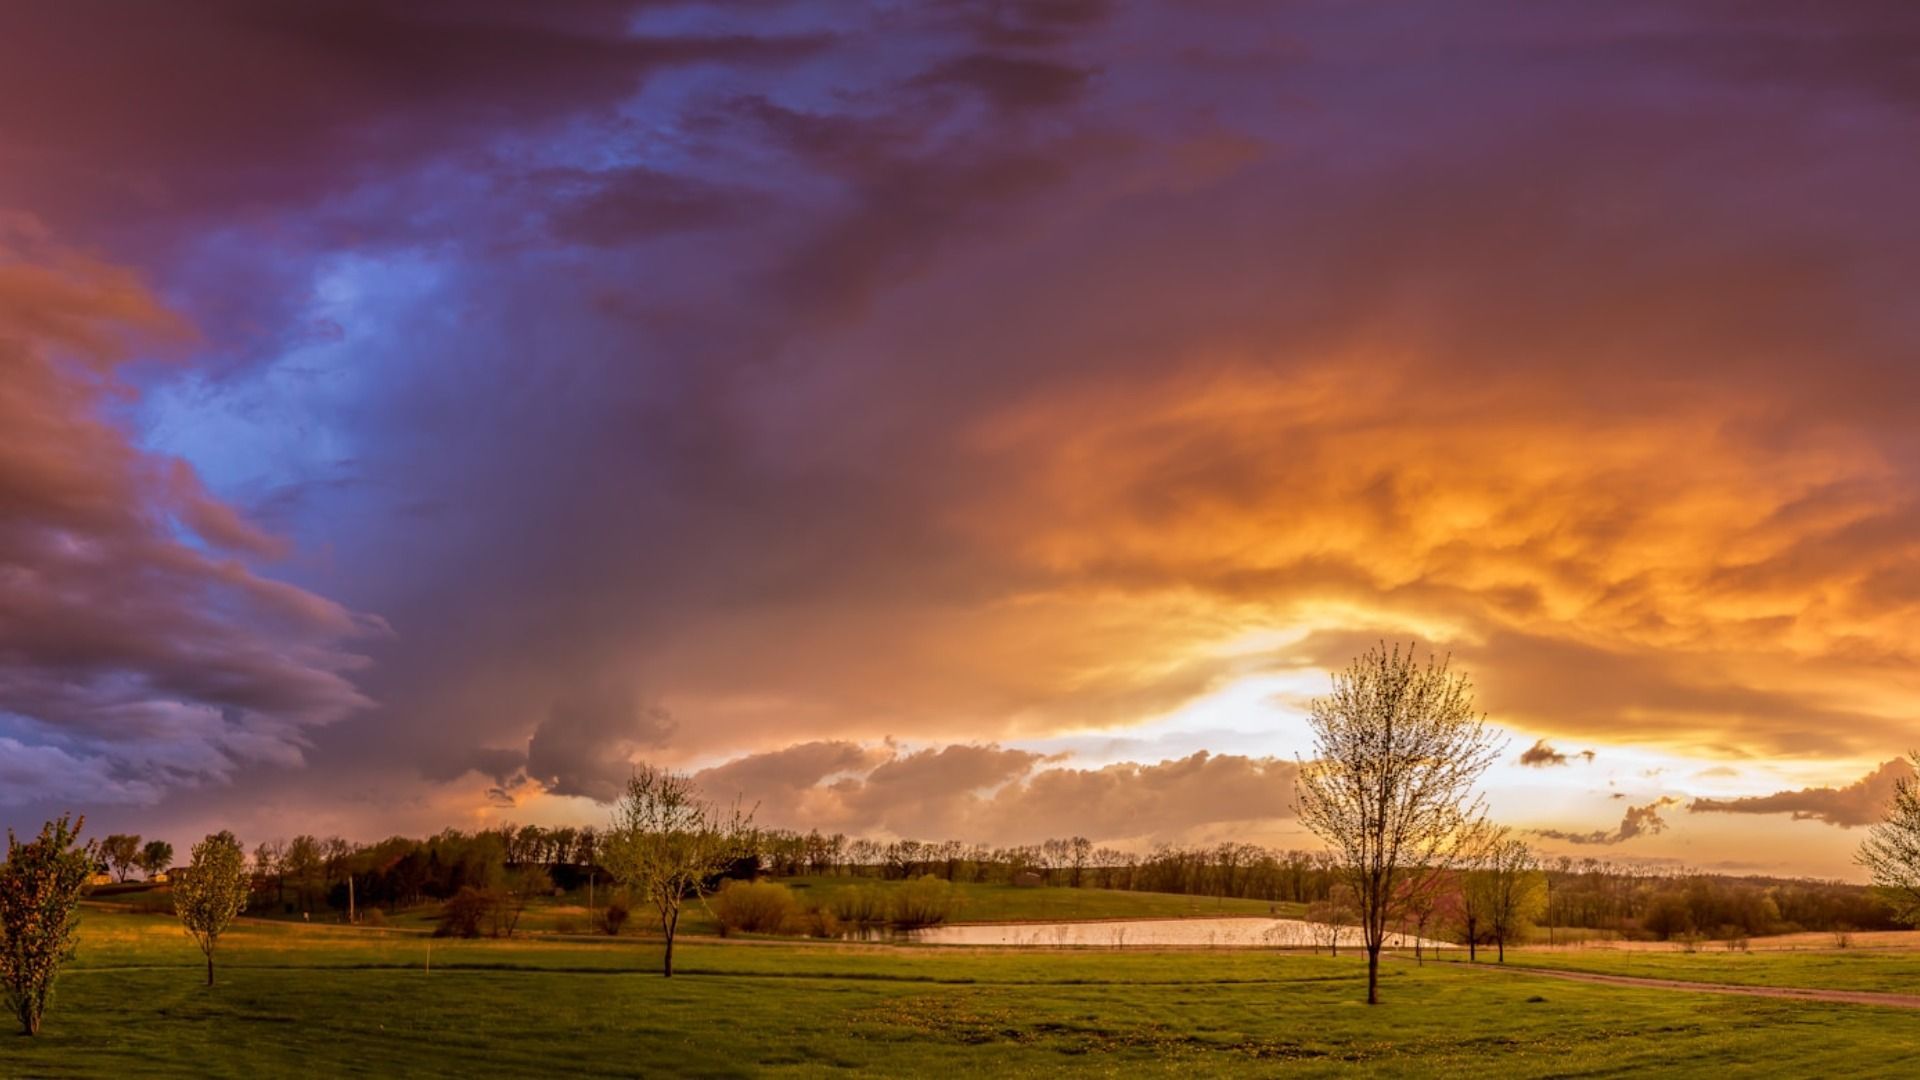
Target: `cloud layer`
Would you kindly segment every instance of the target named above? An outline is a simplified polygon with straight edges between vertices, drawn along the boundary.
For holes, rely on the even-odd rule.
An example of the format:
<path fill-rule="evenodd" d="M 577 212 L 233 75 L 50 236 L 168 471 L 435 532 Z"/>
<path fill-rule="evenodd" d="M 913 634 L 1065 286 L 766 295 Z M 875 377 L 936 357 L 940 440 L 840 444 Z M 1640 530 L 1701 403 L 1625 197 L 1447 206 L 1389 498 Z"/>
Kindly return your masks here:
<path fill-rule="evenodd" d="M 1767 814 L 1790 814 L 1794 820 L 1814 820 L 1844 827 L 1871 825 L 1883 819 L 1899 782 L 1913 780 L 1916 771 L 1906 759 L 1891 759 L 1853 784 L 1840 787 L 1814 787 L 1759 796 L 1723 799 L 1707 798 L 1694 799 L 1686 806 L 1690 813 Z"/>
<path fill-rule="evenodd" d="M 0 742 L 7 764 L 0 803 L 85 797 L 90 801 L 152 803 L 173 788 L 226 779 L 248 765 L 299 763 L 309 730 L 372 705 L 348 678 L 360 661 L 344 645 L 378 631 L 381 625 L 320 596 L 258 573 L 253 565 L 285 554 L 285 545 L 209 494 L 187 462 L 141 451 L 105 415 L 123 386 L 118 373 L 135 342 L 181 336 L 184 329 L 134 276 L 49 245 L 32 230 L 16 223 L 12 235 L 0 235 L 0 432 L 0 619 Z"/>
<path fill-rule="evenodd" d="M 1297 743 L 1297 698 L 1382 634 L 1450 648 L 1496 723 L 1525 732 L 1533 765 L 1632 745 L 1702 761 L 1791 757 L 1849 775 L 1901 748 L 1920 689 L 1919 317 L 1900 286 L 1920 271 L 1912 81 L 1884 44 L 1920 35 L 1920 15 L 1896 6 L 1523 4 L 1451 19 L 1339 6 L 1026 1 L 878 9 L 812 4 L 242 4 L 208 0 L 156 16 L 91 2 L 0 12 L 0 100 L 0 205 L 40 237 L 0 267 L 1 416 L 33 434 L 0 446 L 2 739 L 58 777 L 11 788 L 24 815 L 69 798 L 157 799 L 167 821 L 338 807 L 345 829 L 611 793 L 632 758 L 725 765 L 790 818 L 1010 835 L 1025 812 L 1125 835 L 1212 824 L 1190 775 L 1249 798 Z M 1139 735 L 1154 765 L 1050 757 Z M 1654 831 L 1659 805 L 1609 831 L 1614 842 Z M 899 792 L 948 783 L 920 810 Z"/>

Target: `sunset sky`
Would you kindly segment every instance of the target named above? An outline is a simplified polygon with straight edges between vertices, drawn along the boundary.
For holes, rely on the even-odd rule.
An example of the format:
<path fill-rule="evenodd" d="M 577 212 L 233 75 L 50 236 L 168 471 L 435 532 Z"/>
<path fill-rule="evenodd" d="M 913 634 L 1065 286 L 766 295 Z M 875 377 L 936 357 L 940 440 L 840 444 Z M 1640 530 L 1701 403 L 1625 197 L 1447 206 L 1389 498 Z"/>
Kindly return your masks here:
<path fill-rule="evenodd" d="M 874 836 L 1021 842 L 1077 833 L 1121 847 L 1231 839 L 1309 847 L 1290 810 L 1304 706 L 1351 657 L 1382 638 L 1450 652 L 1508 745 L 1484 783 L 1495 814 L 1552 854 L 1858 879 L 1850 857 L 1920 732 L 1920 6 L 1904 3 L 1347 3 L 1010 0 L 1000 3 L 68 3 L 0 6 L 0 824 L 84 810 L 92 832 L 388 835 L 507 822 L 597 822 L 633 760 L 674 765 L 759 805 L 761 822 Z"/>

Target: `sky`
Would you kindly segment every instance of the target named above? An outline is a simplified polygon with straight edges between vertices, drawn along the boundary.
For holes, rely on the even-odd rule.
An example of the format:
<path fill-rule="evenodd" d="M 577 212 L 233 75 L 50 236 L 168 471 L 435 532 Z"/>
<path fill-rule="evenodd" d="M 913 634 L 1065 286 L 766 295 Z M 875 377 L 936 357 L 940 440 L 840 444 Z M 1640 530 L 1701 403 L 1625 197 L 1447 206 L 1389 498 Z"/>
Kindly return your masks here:
<path fill-rule="evenodd" d="M 1290 786 L 1328 673 L 1383 639 L 1450 655 L 1505 744 L 1483 785 L 1495 814 L 1552 856 L 1857 879 L 1851 856 L 1920 736 L 1920 213 L 1920 10 L 1905 2 L 1338 3 L 1078 0 L 894 3 L 201 1 L 151 7 L 78 0 L 0 8 L 0 821 L 18 828 L 73 808 L 98 832 L 387 835 L 510 822 L 595 823 L 635 761 L 672 766 L 758 806 L 761 823 L 870 836 L 1022 843 L 1076 833 L 1119 847 L 1237 840 L 1305 848 Z"/>

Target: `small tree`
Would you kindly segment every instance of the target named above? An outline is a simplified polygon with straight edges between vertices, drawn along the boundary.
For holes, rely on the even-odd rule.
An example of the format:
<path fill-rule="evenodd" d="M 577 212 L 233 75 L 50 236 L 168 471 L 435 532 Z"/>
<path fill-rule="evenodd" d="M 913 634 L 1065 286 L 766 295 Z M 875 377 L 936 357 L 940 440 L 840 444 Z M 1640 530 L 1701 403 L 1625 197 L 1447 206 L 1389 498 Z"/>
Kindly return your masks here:
<path fill-rule="evenodd" d="M 550 871 L 545 866 L 525 864 L 508 871 L 494 910 L 495 936 L 513 937 L 524 911 L 535 897 L 552 894 L 553 882 Z"/>
<path fill-rule="evenodd" d="M 1328 947 L 1330 956 L 1337 957 L 1339 941 L 1344 929 L 1354 924 L 1356 918 L 1353 890 L 1345 882 L 1333 885 L 1326 899 L 1312 902 L 1306 907 L 1306 921 L 1314 927 L 1316 950 L 1320 941 L 1324 940 Z"/>
<path fill-rule="evenodd" d="M 1856 862 L 1867 869 L 1874 889 L 1892 909 L 1896 919 L 1910 925 L 1920 924 L 1920 785 L 1914 776 L 1896 779 L 1893 797 L 1884 820 L 1872 826 L 1856 857 Z M 1910 759 L 1920 767 L 1920 752 L 1911 752 Z"/>
<path fill-rule="evenodd" d="M 1469 874 L 1466 887 L 1471 896 L 1473 908 L 1484 918 L 1486 933 L 1497 944 L 1498 962 L 1504 963 L 1504 947 L 1507 942 L 1521 940 L 1541 911 L 1543 891 L 1536 860 L 1530 848 L 1522 841 L 1502 835 L 1489 845 L 1480 867 Z"/>
<path fill-rule="evenodd" d="M 140 855 L 141 836 L 122 834 L 112 834 L 100 841 L 97 848 L 100 858 L 112 871 L 117 881 L 124 883 L 132 869 L 137 866 Z"/>
<path fill-rule="evenodd" d="M 158 839 L 146 843 L 139 853 L 136 863 L 151 881 L 171 866 L 173 859 L 173 846 L 169 843 Z"/>
<path fill-rule="evenodd" d="M 0 978 L 9 1006 L 28 1036 L 37 1035 L 61 966 L 74 955 L 79 897 L 98 860 L 94 845 L 75 846 L 85 818 L 73 821 L 64 816 L 44 825 L 36 840 L 21 844 L 9 829 L 7 859 L 0 869 Z"/>
<path fill-rule="evenodd" d="M 609 871 L 635 894 L 655 908 L 665 940 L 663 975 L 671 978 L 674 940 L 684 900 L 709 893 L 715 880 L 748 846 L 751 816 L 736 805 L 726 812 L 701 797 L 690 776 L 643 765 L 632 774 L 604 841 L 604 855 Z"/>
<path fill-rule="evenodd" d="M 250 879 L 243 850 L 231 832 L 223 831 L 208 836 L 191 850 L 191 864 L 184 872 L 175 875 L 173 886 L 174 908 L 184 927 L 201 949 L 206 961 L 206 985 L 212 987 L 215 981 L 214 956 L 219 938 L 239 913 L 245 909 L 250 891 Z"/>
<path fill-rule="evenodd" d="M 1443 909 L 1443 890 L 1452 883 L 1453 875 L 1434 872 L 1419 872 L 1405 875 L 1396 889 L 1395 910 L 1399 913 L 1404 929 L 1410 929 L 1414 938 L 1416 963 L 1424 965 L 1424 947 L 1429 929 Z"/>
<path fill-rule="evenodd" d="M 1418 663 L 1413 652 L 1381 643 L 1334 677 L 1332 694 L 1310 704 L 1309 722 L 1315 740 L 1314 759 L 1301 763 L 1297 784 L 1301 820 L 1331 847 L 1338 877 L 1350 886 L 1368 960 L 1367 1003 L 1378 1004 L 1378 966 L 1398 882 L 1404 873 L 1443 873 L 1465 856 L 1484 821 L 1484 807 L 1472 788 L 1499 751 L 1481 716 L 1475 712 L 1469 681 L 1449 671 L 1445 658 Z"/>

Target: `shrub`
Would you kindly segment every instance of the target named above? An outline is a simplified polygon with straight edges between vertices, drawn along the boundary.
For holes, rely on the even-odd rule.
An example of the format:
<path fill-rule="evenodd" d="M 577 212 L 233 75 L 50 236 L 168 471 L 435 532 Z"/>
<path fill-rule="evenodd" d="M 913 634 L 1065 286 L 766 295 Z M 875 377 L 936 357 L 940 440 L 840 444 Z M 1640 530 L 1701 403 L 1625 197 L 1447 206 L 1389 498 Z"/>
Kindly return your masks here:
<path fill-rule="evenodd" d="M 808 906 L 790 918 L 784 932 L 818 938 L 835 938 L 841 935 L 842 925 L 840 919 L 826 906 L 817 903 Z"/>
<path fill-rule="evenodd" d="M 843 923 L 858 926 L 867 926 L 887 921 L 887 906 L 876 889 L 869 886 L 853 886 L 836 890 L 828 899 L 827 905 L 833 916 Z"/>
<path fill-rule="evenodd" d="M 371 927 L 382 927 L 387 923 L 383 910 L 377 907 L 369 907 L 359 911 L 358 915 L 362 924 Z"/>
<path fill-rule="evenodd" d="M 901 928 L 913 928 L 933 926 L 945 921 L 951 913 L 954 906 L 954 891 L 951 884 L 929 874 L 906 882 L 894 890 L 891 897 L 890 916 L 894 925 Z"/>
<path fill-rule="evenodd" d="M 777 883 L 734 880 L 727 882 L 713 898 L 710 907 L 724 934 L 733 931 L 753 933 L 778 933 L 799 910 L 790 888 Z"/>
<path fill-rule="evenodd" d="M 628 904 L 621 900 L 611 900 L 597 916 L 598 926 L 601 932 L 610 936 L 617 936 L 630 914 Z"/>
<path fill-rule="evenodd" d="M 498 899 L 492 890 L 481 890 L 465 885 L 459 892 L 445 902 L 440 926 L 435 930 L 435 936 L 469 938 L 480 937 L 483 926 L 490 928 Z"/>

